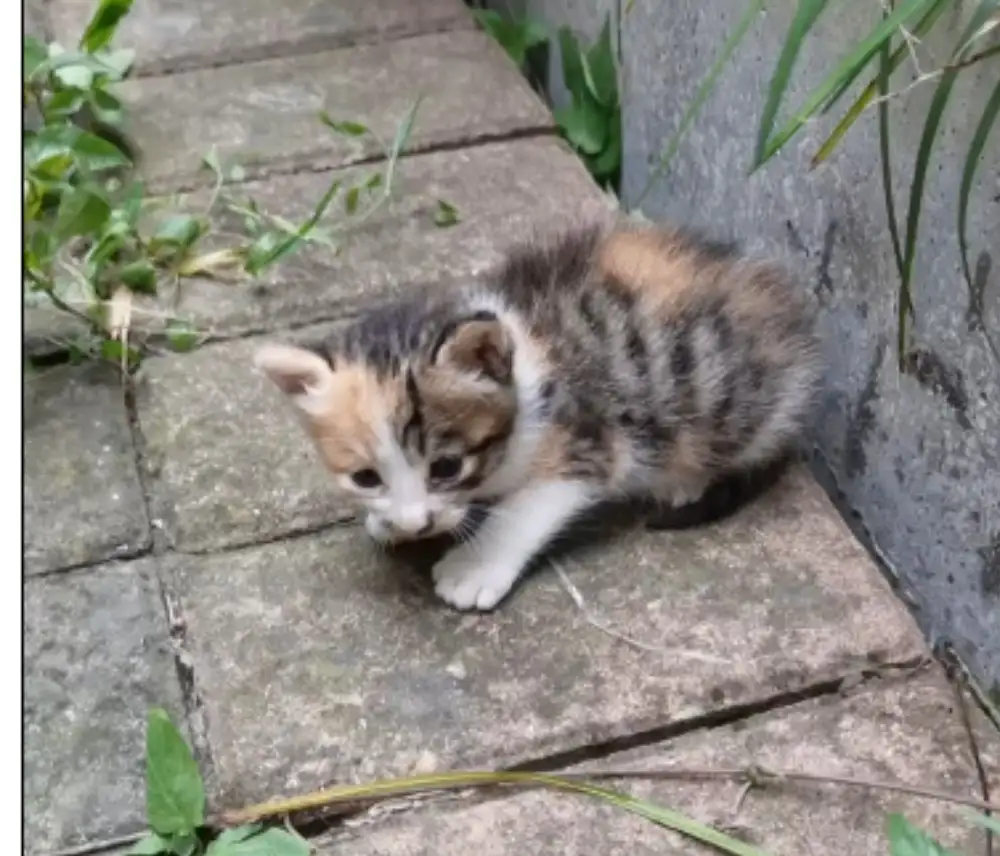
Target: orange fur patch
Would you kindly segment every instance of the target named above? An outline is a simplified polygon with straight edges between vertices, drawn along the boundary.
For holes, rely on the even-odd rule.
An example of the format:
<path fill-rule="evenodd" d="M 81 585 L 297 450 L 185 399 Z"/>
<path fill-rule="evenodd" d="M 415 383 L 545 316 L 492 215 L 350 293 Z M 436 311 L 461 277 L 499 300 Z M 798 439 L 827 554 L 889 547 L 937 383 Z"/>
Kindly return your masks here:
<path fill-rule="evenodd" d="M 308 419 L 309 430 L 328 466 L 336 473 L 347 473 L 375 465 L 380 442 L 379 438 L 387 423 L 391 423 L 400 409 L 405 406 L 405 392 L 399 380 L 382 380 L 369 368 L 360 363 L 338 367 L 333 377 L 324 409 Z"/>

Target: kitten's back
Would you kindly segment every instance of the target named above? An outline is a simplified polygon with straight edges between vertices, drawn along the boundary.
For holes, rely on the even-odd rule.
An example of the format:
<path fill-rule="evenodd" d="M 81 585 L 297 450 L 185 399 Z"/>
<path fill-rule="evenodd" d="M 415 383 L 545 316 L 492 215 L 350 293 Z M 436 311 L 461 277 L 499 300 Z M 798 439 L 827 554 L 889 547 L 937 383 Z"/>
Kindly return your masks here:
<path fill-rule="evenodd" d="M 695 494 L 710 475 L 763 464 L 786 451 L 806 420 L 820 370 L 811 311 L 801 291 L 776 267 L 742 258 L 734 246 L 708 241 L 689 231 L 669 228 L 589 227 L 512 252 L 495 282 L 508 305 L 516 309 L 544 350 L 560 387 L 555 402 L 556 420 L 574 439 L 566 459 L 593 466 L 603 456 L 605 477 L 626 487 L 660 477 L 677 484 L 688 484 Z"/>

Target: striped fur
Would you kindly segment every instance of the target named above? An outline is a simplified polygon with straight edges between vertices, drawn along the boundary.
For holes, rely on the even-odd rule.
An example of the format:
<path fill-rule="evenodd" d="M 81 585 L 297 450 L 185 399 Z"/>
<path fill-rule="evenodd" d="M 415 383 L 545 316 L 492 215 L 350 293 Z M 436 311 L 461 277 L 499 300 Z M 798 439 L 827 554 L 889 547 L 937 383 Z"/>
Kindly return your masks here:
<path fill-rule="evenodd" d="M 677 507 L 693 502 L 723 477 L 768 465 L 791 449 L 807 420 L 820 371 L 811 311 L 780 269 L 742 258 L 735 249 L 678 229 L 594 226 L 518 247 L 486 282 L 418 294 L 374 308 L 336 336 L 303 348 L 270 345 L 258 354 L 258 364 L 298 404 L 321 455 L 341 485 L 368 506 L 368 532 L 384 541 L 456 529 L 472 502 L 490 501 L 496 508 L 472 545 L 459 545 L 434 569 L 438 593 L 455 607 L 490 609 L 507 593 L 527 563 L 574 517 L 603 500 L 628 497 L 659 499 Z"/>

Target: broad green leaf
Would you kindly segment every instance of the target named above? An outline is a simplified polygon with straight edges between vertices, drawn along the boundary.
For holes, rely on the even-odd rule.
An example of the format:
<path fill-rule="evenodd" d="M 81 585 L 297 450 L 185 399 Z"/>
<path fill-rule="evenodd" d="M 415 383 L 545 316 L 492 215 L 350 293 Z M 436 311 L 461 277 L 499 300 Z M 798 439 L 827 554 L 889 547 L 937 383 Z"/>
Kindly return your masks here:
<path fill-rule="evenodd" d="M 998 79 L 984 109 L 971 141 L 964 164 L 958 199 L 958 218 L 957 231 L 963 275 L 967 285 L 970 300 L 981 316 L 982 309 L 973 279 L 968 257 L 967 220 L 969 198 L 975 177 L 987 140 L 1000 112 L 1000 79 Z M 996 358 L 1000 361 L 1000 351 L 987 333 L 987 341 Z"/>
<path fill-rule="evenodd" d="M 370 133 L 368 127 L 363 124 L 357 122 L 346 120 L 334 120 L 325 110 L 319 113 L 320 121 L 328 127 L 340 134 L 352 137 L 358 137 Z"/>
<path fill-rule="evenodd" d="M 143 200 L 145 193 L 144 185 L 140 180 L 134 180 L 128 187 L 122 197 L 121 207 L 118 209 L 124 221 L 134 228 L 141 213 Z"/>
<path fill-rule="evenodd" d="M 147 724 L 147 819 L 154 831 L 163 836 L 190 834 L 203 825 L 205 797 L 203 783 L 196 763 L 189 747 L 164 710 L 157 708 L 149 712 Z"/>
<path fill-rule="evenodd" d="M 79 63 L 64 65 L 54 70 L 54 75 L 63 86 L 78 90 L 87 90 L 92 86 L 94 78 L 94 72 L 88 64 Z"/>
<path fill-rule="evenodd" d="M 186 352 L 191 350 L 196 347 L 199 342 L 200 336 L 190 325 L 183 321 L 176 319 L 172 319 L 167 326 L 166 335 L 169 343 L 173 350 L 180 352 Z"/>
<path fill-rule="evenodd" d="M 169 839 L 170 853 L 174 856 L 195 856 L 195 854 L 202 852 L 200 842 L 196 834 L 187 834 L 189 835 L 175 836 Z"/>
<path fill-rule="evenodd" d="M 830 96 L 847 82 L 848 84 L 858 76 L 887 39 L 897 32 L 899 27 L 916 14 L 925 12 L 935 0 L 907 0 L 888 16 L 840 62 L 833 72 L 817 87 L 811 92 L 803 105 L 781 129 L 766 138 L 759 134 L 758 150 L 753 167 L 754 171 L 776 154 L 801 127 L 829 100 Z"/>
<path fill-rule="evenodd" d="M 80 92 L 70 89 L 55 92 L 45 103 L 44 110 L 46 117 L 50 118 L 54 117 L 59 118 L 69 117 L 80 109 L 84 101 L 84 95 Z"/>
<path fill-rule="evenodd" d="M 383 178 L 381 173 L 373 173 L 366 181 L 364 184 L 364 188 L 368 191 L 373 191 L 382 185 Z"/>
<path fill-rule="evenodd" d="M 56 219 L 55 233 L 63 240 L 71 237 L 94 234 L 100 231 L 109 218 L 111 211 L 110 203 L 97 191 L 88 187 L 80 187 L 62 197 Z"/>
<path fill-rule="evenodd" d="M 856 121 L 871 103 L 877 92 L 882 96 L 888 93 L 888 85 L 882 88 L 877 74 L 851 106 L 813 157 L 810 168 L 814 168 L 829 158 L 833 151 Z M 912 35 L 921 39 L 950 4 L 951 0 L 937 0 L 921 19 L 913 28 Z M 901 39 L 899 45 L 892 53 L 888 63 L 887 77 L 892 74 L 909 55 L 910 49 L 905 40 Z M 822 112 L 828 111 L 850 85 L 851 81 L 845 81 L 839 90 L 833 94 L 823 107 Z M 884 48 L 889 49 L 891 36 L 882 43 Z M 880 75 L 882 65 L 880 61 Z"/>
<path fill-rule="evenodd" d="M 444 200 L 439 199 L 437 202 L 437 207 L 434 219 L 434 224 L 440 228 L 446 228 L 455 225 L 459 222 L 459 217 L 458 212 L 454 205 Z"/>
<path fill-rule="evenodd" d="M 958 856 L 952 851 L 948 850 L 931 837 L 908 822 L 901 814 L 889 814 L 887 820 L 886 829 L 890 847 L 890 856 Z"/>
<path fill-rule="evenodd" d="M 23 154 L 25 165 L 28 170 L 44 169 L 46 163 L 56 158 L 61 159 L 71 158 L 74 151 L 74 146 L 80 131 L 74 126 L 67 124 L 46 126 L 26 140 L 23 147 Z"/>
<path fill-rule="evenodd" d="M 558 33 L 564 84 L 575 100 L 588 89 L 583 65 L 583 57 L 577 38 L 568 27 L 561 27 Z"/>
<path fill-rule="evenodd" d="M 235 840 L 224 842 L 222 836 L 209 846 L 206 856 L 310 856 L 310 846 L 302 839 L 283 829 L 272 828 Z"/>
<path fill-rule="evenodd" d="M 97 118 L 108 125 L 117 126 L 121 125 L 124 119 L 124 109 L 120 100 L 101 87 L 95 87 L 90 93 L 89 102 Z"/>
<path fill-rule="evenodd" d="M 578 150 L 589 155 L 595 155 L 603 149 L 608 136 L 609 115 L 587 96 L 583 96 L 576 104 L 555 111 L 554 116 L 556 123 L 568 141 Z"/>
<path fill-rule="evenodd" d="M 191 215 L 174 215 L 165 220 L 156 230 L 149 242 L 150 251 L 155 252 L 163 248 L 187 249 L 195 243 L 203 233 L 204 225 L 200 219 Z"/>
<path fill-rule="evenodd" d="M 609 12 L 596 42 L 587 52 L 583 64 L 583 69 L 589 91 L 599 104 L 607 108 L 614 108 L 618 103 L 618 81 L 611 34 L 611 21 Z"/>
<path fill-rule="evenodd" d="M 229 846 L 240 842 L 260 832 L 262 828 L 259 823 L 254 823 L 224 830 L 220 834 L 214 841 L 213 844 L 219 846 Z M 208 852 L 212 852 L 211 845 Z"/>
<path fill-rule="evenodd" d="M 35 72 L 48 58 L 48 49 L 39 39 L 26 34 L 23 38 L 23 59 L 22 72 L 25 79 L 30 78 Z"/>
<path fill-rule="evenodd" d="M 763 8 L 765 0 L 750 0 L 735 28 L 729 36 L 709 72 L 700 84 L 695 96 L 682 117 L 678 128 L 665 147 L 656 168 L 651 173 L 635 204 L 636 208 L 640 205 L 655 184 L 656 180 L 665 173 L 677 152 L 681 141 L 715 87 L 717 80 L 723 69 L 745 36 L 750 26 Z"/>
<path fill-rule="evenodd" d="M 111 41 L 122 18 L 131 10 L 132 0 L 100 0 L 98 6 L 90 20 L 79 42 L 80 48 L 89 52 L 94 52 L 103 47 Z"/>
<path fill-rule="evenodd" d="M 170 846 L 168 841 L 155 833 L 151 833 L 134 845 L 128 852 L 127 856 L 159 856 L 159 854 L 166 854 L 170 852 Z"/>
<path fill-rule="evenodd" d="M 828 0 L 798 0 L 798 5 L 769 84 L 767 95 L 759 126 L 754 158 L 755 163 L 762 162 L 769 139 L 794 66 L 808 34 L 826 7 Z"/>
<path fill-rule="evenodd" d="M 98 172 L 127 166 L 132 163 L 125 154 L 113 144 L 92 133 L 84 131 L 79 131 L 73 144 L 73 153 L 79 164 L 92 172 Z"/>
<path fill-rule="evenodd" d="M 620 110 L 616 109 L 609 119 L 607 138 L 604 148 L 590 160 L 590 170 L 593 175 L 600 180 L 618 180 L 622 162 L 622 138 L 621 115 Z"/>
<path fill-rule="evenodd" d="M 941 76 L 928 109 L 916 156 L 910 190 L 900 288 L 900 307 L 899 318 L 901 322 L 912 313 L 911 282 L 916 251 L 924 188 L 932 150 L 945 109 L 960 70 L 954 65 L 967 55 L 969 48 L 969 40 L 1000 8 L 1000 0 L 980 0 L 952 54 L 950 66 Z M 897 352 L 898 359 L 902 361 L 906 351 L 905 322 L 900 328 Z"/>
<path fill-rule="evenodd" d="M 147 260 L 137 260 L 123 267 L 119 274 L 122 283 L 134 291 L 150 294 L 156 294 L 156 270 L 153 264 Z"/>
<path fill-rule="evenodd" d="M 360 187 L 351 187 L 346 193 L 344 199 L 344 206 L 345 212 L 349 215 L 353 215 L 357 210 L 360 194 Z"/>
<path fill-rule="evenodd" d="M 523 68 L 529 50 L 548 41 L 549 36 L 547 28 L 540 22 L 529 19 L 519 20 L 510 20 L 505 18 L 496 11 L 484 9 L 475 9 L 472 13 L 476 19 L 519 67 Z"/>

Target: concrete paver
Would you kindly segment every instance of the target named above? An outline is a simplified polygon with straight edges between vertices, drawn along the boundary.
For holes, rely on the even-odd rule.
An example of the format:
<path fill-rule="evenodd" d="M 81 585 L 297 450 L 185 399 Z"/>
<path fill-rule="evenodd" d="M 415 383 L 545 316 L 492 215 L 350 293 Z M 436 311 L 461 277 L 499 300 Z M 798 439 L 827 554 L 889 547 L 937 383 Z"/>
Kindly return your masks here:
<path fill-rule="evenodd" d="M 834 696 L 754 717 L 740 724 L 691 733 L 676 740 L 607 758 L 595 765 L 607 769 L 745 769 L 751 765 L 873 780 L 897 780 L 978 798 L 978 781 L 966 734 L 954 708 L 952 692 L 937 672 L 900 681 L 875 682 L 847 700 Z M 568 856 L 597 856 L 607 853 L 705 855 L 710 850 L 639 818 L 584 797 L 537 791 L 469 806 L 427 808 L 319 841 L 318 856 L 392 856 L 396 854 L 456 856 L 472 851 L 485 856 L 559 853 Z M 741 784 L 726 782 L 630 782 L 617 787 L 662 806 L 678 809 L 703 822 L 722 827 L 776 856 L 839 856 L 846 853 L 868 856 L 889 853 L 883 826 L 888 812 L 898 812 L 967 856 L 985 852 L 984 834 L 961 818 L 954 806 L 907 796 L 832 785 L 785 784 L 753 789 L 740 801 Z M 1000 777 L 1000 766 L 989 771 Z"/>
<path fill-rule="evenodd" d="M 271 56 L 308 52 L 432 32 L 472 26 L 471 16 L 461 0 L 341 0 L 288 0 L 282 3 L 280 14 L 275 14 L 275 4 L 269 0 L 242 0 L 237 4 L 221 0 L 207 3 L 194 0 L 149 0 L 135 5 L 116 35 L 116 45 L 136 50 L 136 70 L 144 75 L 199 67 L 250 61 Z M 75 44 L 94 9 L 93 0 L 54 0 L 49 4 L 56 38 L 65 45 Z"/>
<path fill-rule="evenodd" d="M 121 92 L 131 111 L 131 129 L 142 151 L 141 170 L 151 189 L 174 190 L 212 181 L 199 159 L 214 147 L 223 164 L 240 163 L 250 178 L 307 167 L 312 170 L 350 164 L 382 154 L 382 149 L 370 137 L 348 138 L 326 129 L 317 118 L 322 110 L 334 117 L 364 123 L 388 145 L 415 100 L 422 98 L 407 151 L 553 127 L 551 115 L 496 43 L 483 32 L 472 30 L 428 35 L 396 41 L 128 81 Z"/>
<path fill-rule="evenodd" d="M 678 533 L 637 533 L 590 547 L 565 567 L 591 609 L 612 627 L 660 651 L 637 650 L 591 625 L 550 570 L 536 575 L 494 616 L 462 616 L 434 601 L 424 580 L 410 568 L 382 559 L 358 527 L 208 557 L 163 559 L 166 586 L 177 600 L 206 716 L 218 782 L 217 805 L 226 807 L 328 783 L 412 771 L 415 766 L 503 765 L 680 721 L 730 704 L 756 701 L 881 662 L 919 657 L 923 644 L 909 616 L 892 596 L 810 477 L 795 471 L 766 498 L 718 528 Z"/>
<path fill-rule="evenodd" d="M 95 366 L 49 368 L 28 376 L 24 385 L 24 558 L 26 573 L 33 574 L 135 553 L 149 546 L 150 536 L 121 385 L 112 368 Z"/>
<path fill-rule="evenodd" d="M 25 838 L 30 853 L 40 853 L 89 841 L 105 839 L 144 827 L 144 743 L 146 712 L 153 706 L 165 707 L 178 722 L 183 722 L 183 706 L 158 585 L 149 559 L 127 563 L 106 565 L 64 576 L 27 580 L 24 590 L 25 628 L 24 738 L 25 742 Z"/>

